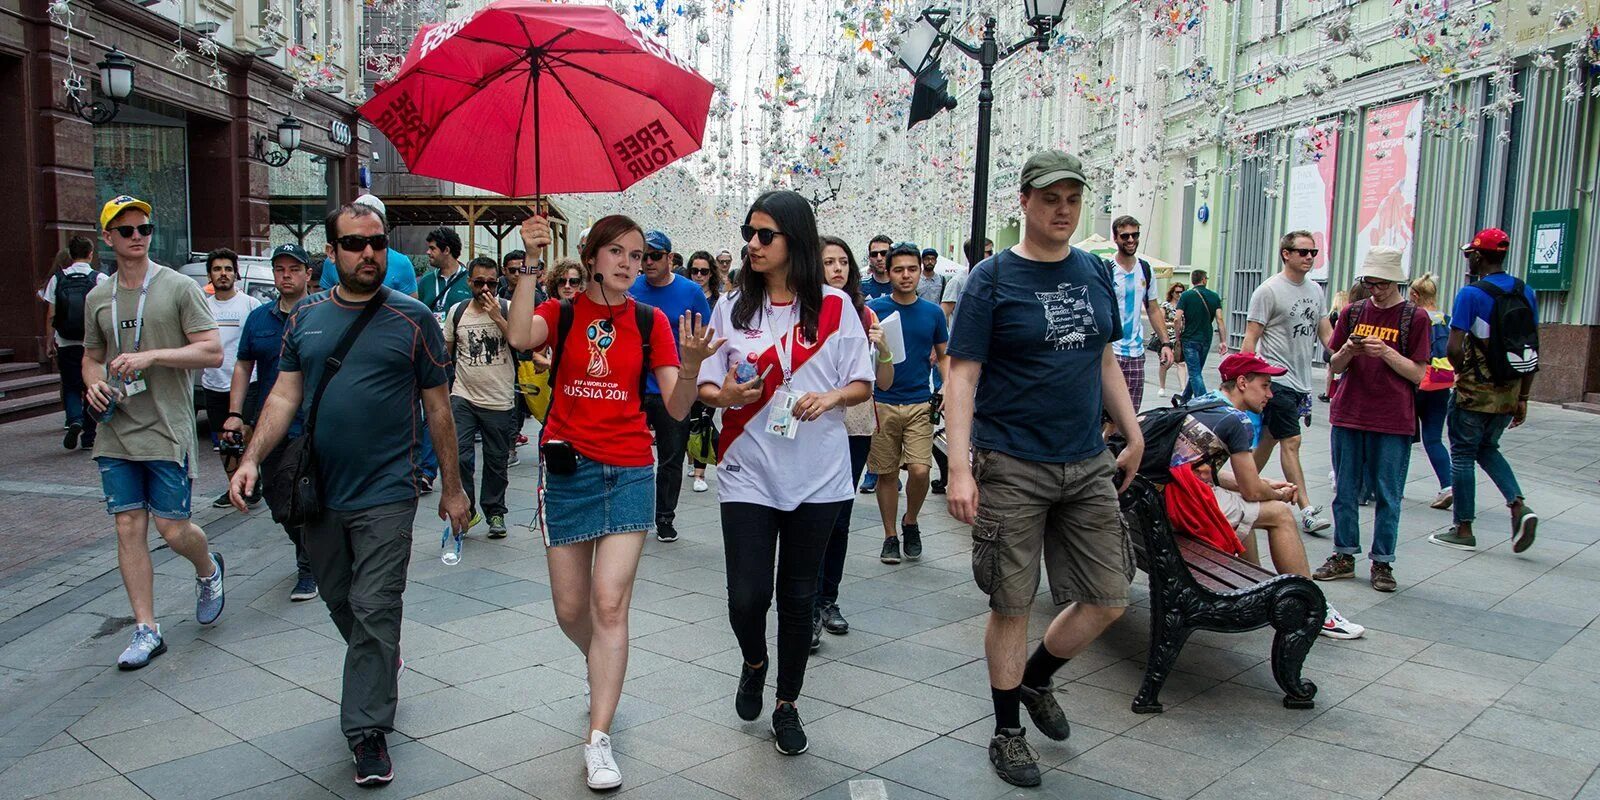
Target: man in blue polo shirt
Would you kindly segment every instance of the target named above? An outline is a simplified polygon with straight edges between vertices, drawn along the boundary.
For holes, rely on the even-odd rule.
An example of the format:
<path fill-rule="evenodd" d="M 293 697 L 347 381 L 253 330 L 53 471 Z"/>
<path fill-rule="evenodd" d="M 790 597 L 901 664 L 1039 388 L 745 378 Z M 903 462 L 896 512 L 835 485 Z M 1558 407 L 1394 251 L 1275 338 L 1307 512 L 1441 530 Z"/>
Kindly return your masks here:
<path fill-rule="evenodd" d="M 221 426 L 226 434 L 248 438 L 257 421 L 264 398 L 269 395 L 278 377 L 284 330 L 291 311 L 307 294 L 310 281 L 310 257 L 300 246 L 285 243 L 274 250 L 271 259 L 274 283 L 279 295 L 276 303 L 261 305 L 246 318 L 240 337 L 227 418 Z M 317 583 L 303 544 L 300 526 L 285 525 L 285 530 L 295 548 L 298 577 L 290 596 L 290 601 L 299 602 L 318 597 Z M 282 449 L 281 445 L 264 461 L 268 465 L 275 465 Z M 290 427 L 289 438 L 301 435 L 297 419 Z M 257 379 L 253 385 L 248 382 L 253 368 Z"/>
<path fill-rule="evenodd" d="M 652 375 L 648 377 L 644 405 L 648 422 L 655 433 L 657 451 L 656 498 L 657 539 L 663 542 L 675 541 L 678 535 L 673 524 L 684 473 L 683 464 L 688 439 L 689 421 L 676 419 L 668 412 L 659 386 Z M 704 292 L 693 280 L 673 273 L 670 258 L 672 243 L 665 233 L 652 230 L 645 235 L 644 272 L 634 283 L 629 293 L 635 300 L 660 309 L 671 322 L 674 339 L 678 336 L 677 320 L 685 314 L 698 314 L 703 319 L 710 319 L 710 307 Z"/>

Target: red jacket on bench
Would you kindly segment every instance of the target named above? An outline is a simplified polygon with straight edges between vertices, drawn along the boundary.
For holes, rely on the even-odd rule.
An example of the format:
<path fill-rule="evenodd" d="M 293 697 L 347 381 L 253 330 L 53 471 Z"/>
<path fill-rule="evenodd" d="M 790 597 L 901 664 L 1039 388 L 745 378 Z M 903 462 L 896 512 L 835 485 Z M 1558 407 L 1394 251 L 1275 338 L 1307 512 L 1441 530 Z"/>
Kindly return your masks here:
<path fill-rule="evenodd" d="M 1184 464 L 1170 469 L 1173 480 L 1164 489 L 1164 499 L 1169 521 L 1174 531 L 1205 543 L 1229 555 L 1238 556 L 1245 550 L 1237 534 L 1221 512 L 1211 487 L 1194 474 L 1190 464 Z"/>

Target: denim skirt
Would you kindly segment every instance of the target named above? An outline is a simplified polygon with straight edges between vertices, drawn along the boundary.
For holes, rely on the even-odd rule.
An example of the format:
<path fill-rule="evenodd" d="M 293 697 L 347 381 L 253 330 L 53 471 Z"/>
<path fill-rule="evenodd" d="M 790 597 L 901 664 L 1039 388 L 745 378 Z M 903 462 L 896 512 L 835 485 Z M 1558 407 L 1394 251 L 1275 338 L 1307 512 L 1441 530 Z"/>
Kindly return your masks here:
<path fill-rule="evenodd" d="M 544 536 L 546 546 L 556 546 L 593 540 L 610 534 L 640 531 L 655 532 L 655 475 L 653 466 L 623 467 L 609 465 L 578 455 L 576 472 L 569 475 L 544 474 Z"/>

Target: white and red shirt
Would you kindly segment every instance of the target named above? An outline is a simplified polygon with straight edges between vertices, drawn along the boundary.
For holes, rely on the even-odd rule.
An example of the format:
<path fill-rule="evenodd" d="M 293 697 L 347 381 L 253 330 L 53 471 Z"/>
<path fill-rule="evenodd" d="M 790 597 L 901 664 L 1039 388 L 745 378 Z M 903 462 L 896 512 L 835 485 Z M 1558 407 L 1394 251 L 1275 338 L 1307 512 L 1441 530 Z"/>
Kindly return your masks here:
<path fill-rule="evenodd" d="M 797 305 L 768 305 L 753 316 L 748 329 L 735 328 L 731 319 L 739 294 L 733 291 L 713 308 L 712 328 L 728 341 L 702 364 L 697 382 L 721 386 L 729 370 L 744 362 L 753 365 L 757 375 L 766 372 L 761 399 L 746 406 L 725 409 L 719 444 L 718 485 L 719 501 L 752 503 L 787 511 L 805 503 L 839 502 L 853 497 L 843 408 L 834 408 L 815 421 L 799 422 L 798 434 L 792 439 L 763 431 L 774 393 L 781 389 L 795 395 L 836 390 L 857 381 L 872 382 L 874 375 L 865 329 L 846 294 L 824 285 L 816 341 L 809 341 L 802 335 Z M 776 342 L 785 342 L 790 354 L 790 379 L 785 387 Z"/>
<path fill-rule="evenodd" d="M 573 302 L 573 324 L 563 348 L 557 379 L 558 388 L 541 435 L 541 443 L 554 439 L 569 442 L 580 455 L 603 464 L 621 467 L 645 467 L 654 465 L 650 434 L 641 405 L 640 384 L 643 350 L 633 299 L 620 306 L 602 306 L 580 293 Z M 651 369 L 680 364 L 672 327 L 660 309 L 655 309 L 652 330 Z M 553 344 L 559 324 L 560 300 L 551 299 L 540 305 L 534 313 L 546 321 Z"/>

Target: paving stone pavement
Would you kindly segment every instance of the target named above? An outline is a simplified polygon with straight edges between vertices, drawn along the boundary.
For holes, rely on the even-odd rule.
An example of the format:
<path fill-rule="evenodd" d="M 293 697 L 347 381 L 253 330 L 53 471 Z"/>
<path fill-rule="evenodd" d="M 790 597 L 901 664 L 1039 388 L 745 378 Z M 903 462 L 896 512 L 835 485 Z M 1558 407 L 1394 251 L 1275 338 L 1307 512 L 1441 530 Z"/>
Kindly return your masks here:
<path fill-rule="evenodd" d="M 1370 631 L 1362 641 L 1318 641 L 1306 664 L 1319 692 L 1314 710 L 1284 710 L 1267 663 L 1271 634 L 1195 634 L 1164 691 L 1165 714 L 1131 714 L 1149 630 L 1144 576 L 1135 579 L 1136 608 L 1059 674 L 1057 694 L 1075 729 L 1064 744 L 1033 737 L 1047 772 L 1040 789 L 1019 791 L 994 777 L 984 751 L 992 727 L 982 647 L 985 601 L 970 579 L 968 533 L 935 501 L 923 517 L 926 553 L 920 562 L 885 567 L 876 560 L 881 535 L 872 503 L 857 503 L 841 604 L 853 630 L 825 640 L 812 659 L 800 707 L 811 738 L 811 752 L 791 759 L 775 753 L 765 721 L 744 724 L 731 709 L 740 656 L 726 622 L 724 559 L 714 493 L 683 495 L 676 544 L 646 543 L 631 616 L 632 656 L 614 733 L 626 798 L 988 799 L 993 798 L 1600 798 L 1600 562 L 1595 507 L 1600 418 L 1537 405 L 1527 426 L 1507 433 L 1504 447 L 1542 521 L 1534 548 L 1511 555 L 1497 493 L 1483 483 L 1479 553 L 1445 550 L 1424 541 L 1449 515 L 1426 507 L 1436 488 L 1420 448 L 1413 454 L 1396 569 L 1400 592 L 1380 595 L 1358 580 L 1322 585 L 1332 602 Z M 247 515 L 201 514 L 230 567 L 227 611 L 214 627 L 194 624 L 190 568 L 158 548 L 156 595 L 170 651 L 142 672 L 120 673 L 111 666 L 127 639 L 128 612 L 108 538 L 11 575 L 0 587 L 11 614 L 0 617 L 0 798 L 326 798 L 357 796 L 336 718 L 342 645 L 320 602 L 289 603 L 293 550 L 263 510 Z M 393 750 L 398 780 L 371 797 L 583 799 L 591 794 L 582 784 L 583 661 L 554 625 L 541 539 L 524 527 L 534 516 L 532 459 L 513 469 L 512 537 L 495 543 L 473 534 L 457 567 L 438 561 L 436 495 L 426 498 L 417 518 L 403 635 L 406 662 Z M 47 479 L 0 468 L 8 520 L 91 514 L 109 530 L 99 506 L 51 509 L 96 480 L 87 464 Z M 1303 450 L 1315 500 L 1328 501 L 1326 405 Z M 57 446 L 52 429 L 4 427 L 0 435 L 6 453 Z M 1054 612 L 1044 595 L 1030 622 L 1037 637 Z M 218 491 L 220 476 L 204 471 L 196 506 Z M 39 534 L 36 528 L 0 531 L 8 548 Z M 1308 555 L 1318 564 L 1332 542 L 1307 537 Z"/>

